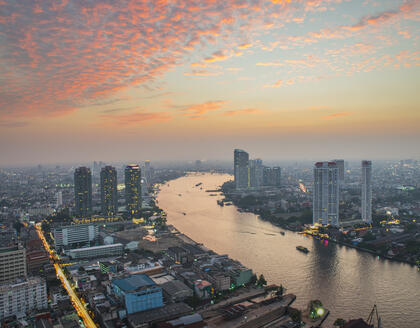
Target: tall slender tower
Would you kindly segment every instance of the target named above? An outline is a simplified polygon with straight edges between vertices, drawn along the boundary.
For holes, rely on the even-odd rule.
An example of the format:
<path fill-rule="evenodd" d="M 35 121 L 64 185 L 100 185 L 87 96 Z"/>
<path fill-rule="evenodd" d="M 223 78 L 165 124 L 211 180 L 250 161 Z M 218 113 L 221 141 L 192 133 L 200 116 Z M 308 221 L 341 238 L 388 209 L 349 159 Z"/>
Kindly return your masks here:
<path fill-rule="evenodd" d="M 250 187 L 249 155 L 246 151 L 238 149 L 234 149 L 234 177 L 236 189 L 242 189 Z"/>
<path fill-rule="evenodd" d="M 125 191 L 126 209 L 128 213 L 130 218 L 138 218 L 140 214 L 141 204 L 141 171 L 139 165 L 132 164 L 125 167 Z"/>
<path fill-rule="evenodd" d="M 313 202 L 313 223 L 320 223 L 325 225 L 330 224 L 335 226 L 339 226 L 339 181 L 337 164 L 334 162 L 316 162 L 314 169 L 314 179 Z"/>
<path fill-rule="evenodd" d="M 367 223 L 371 223 L 372 221 L 372 166 L 372 162 L 364 160 L 361 167 L 362 172 L 361 173 L 362 179 L 361 184 L 362 182 L 361 208 L 361 212 L 362 220 Z"/>
<path fill-rule="evenodd" d="M 253 160 L 249 160 L 249 176 L 250 180 L 249 183 L 250 187 L 258 188 L 262 186 L 263 178 L 263 169 L 262 160 L 260 159 L 257 159 Z"/>
<path fill-rule="evenodd" d="M 117 172 L 115 168 L 111 166 L 107 166 L 102 168 L 100 173 L 101 189 L 101 202 L 102 214 L 108 216 L 115 215 L 118 211 L 118 204 L 117 181 Z"/>
<path fill-rule="evenodd" d="M 75 206 L 75 211 L 76 215 L 82 217 L 86 217 L 90 215 L 92 211 L 92 179 L 91 170 L 86 167 L 80 167 L 75 170 L 74 177 Z"/>
<path fill-rule="evenodd" d="M 345 163 L 343 159 L 335 159 L 337 160 L 333 160 L 336 164 L 338 169 L 338 173 L 339 183 L 342 184 L 344 183 L 345 169 Z"/>

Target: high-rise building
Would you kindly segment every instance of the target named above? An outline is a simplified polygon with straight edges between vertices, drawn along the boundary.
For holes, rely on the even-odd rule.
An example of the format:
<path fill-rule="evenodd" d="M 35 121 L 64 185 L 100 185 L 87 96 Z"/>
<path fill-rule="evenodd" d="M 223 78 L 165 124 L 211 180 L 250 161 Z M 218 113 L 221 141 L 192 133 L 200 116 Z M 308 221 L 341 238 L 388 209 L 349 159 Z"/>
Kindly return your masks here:
<path fill-rule="evenodd" d="M 7 283 L 15 280 L 18 278 L 26 277 L 27 275 L 26 250 L 20 245 L 15 245 L 13 246 L 0 248 L 0 284 Z"/>
<path fill-rule="evenodd" d="M 279 187 L 281 186 L 281 168 L 279 167 L 273 167 L 272 170 L 273 180 L 274 186 Z"/>
<path fill-rule="evenodd" d="M 108 216 L 115 215 L 118 211 L 118 203 L 117 180 L 117 172 L 115 168 L 111 166 L 106 166 L 101 169 L 100 177 L 101 185 L 101 202 L 102 214 Z"/>
<path fill-rule="evenodd" d="M 361 207 L 361 212 L 362 220 L 368 223 L 372 223 L 372 162 L 364 160 L 361 167 L 362 171 L 361 174 L 362 178 Z"/>
<path fill-rule="evenodd" d="M 234 149 L 234 178 L 236 189 L 242 189 L 250 187 L 250 182 L 249 159 L 249 155 L 246 151 L 238 149 Z"/>
<path fill-rule="evenodd" d="M 92 242 L 96 240 L 98 236 L 98 226 L 91 224 L 76 224 L 78 225 L 73 225 L 57 227 L 54 228 L 53 231 L 55 247 L 58 248 L 65 246 L 69 246 L 75 244 L 88 243 Z"/>
<path fill-rule="evenodd" d="M 318 223 L 326 225 L 328 224 L 338 226 L 339 224 L 339 188 L 338 169 L 335 162 L 316 162 L 314 169 L 313 205 L 313 223 Z"/>
<path fill-rule="evenodd" d="M 149 185 L 150 185 L 152 177 L 152 171 L 151 164 L 149 160 L 147 160 L 145 161 L 144 170 L 144 177 L 146 180 L 146 184 Z"/>
<path fill-rule="evenodd" d="M 340 184 L 344 183 L 345 165 L 345 163 L 343 159 L 335 159 L 337 160 L 332 160 L 336 163 L 338 170 L 338 174 L 339 182 Z"/>
<path fill-rule="evenodd" d="M 262 186 L 263 182 L 263 169 L 262 160 L 260 159 L 256 159 L 254 160 L 249 160 L 249 167 L 250 175 L 249 173 L 250 181 L 250 187 L 258 188 Z"/>
<path fill-rule="evenodd" d="M 26 280 L 18 280 L 14 282 L 0 286 L 0 321 L 6 317 L 16 315 L 18 319 L 25 318 L 28 311 L 35 310 L 43 310 L 48 308 L 48 302 L 46 281 L 39 277 L 32 277 Z"/>
<path fill-rule="evenodd" d="M 75 170 L 74 177 L 75 206 L 75 211 L 76 215 L 82 217 L 86 217 L 90 215 L 92 210 L 92 179 L 91 170 L 86 167 L 80 167 Z"/>
<path fill-rule="evenodd" d="M 135 218 L 139 217 L 141 208 L 141 171 L 139 165 L 132 164 L 125 167 L 125 191 L 126 209 L 130 218 Z"/>
<path fill-rule="evenodd" d="M 56 194 L 56 208 L 60 208 L 63 204 L 63 202 L 62 191 L 58 191 Z"/>

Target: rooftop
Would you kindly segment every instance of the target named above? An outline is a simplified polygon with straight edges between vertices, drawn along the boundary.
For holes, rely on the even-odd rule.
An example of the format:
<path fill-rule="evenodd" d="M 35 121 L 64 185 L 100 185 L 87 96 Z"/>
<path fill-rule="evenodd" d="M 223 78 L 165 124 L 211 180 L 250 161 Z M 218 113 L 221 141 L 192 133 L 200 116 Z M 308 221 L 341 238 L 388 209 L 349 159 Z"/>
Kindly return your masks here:
<path fill-rule="evenodd" d="M 127 292 L 134 291 L 142 287 L 151 286 L 152 286 L 156 285 L 154 281 L 148 276 L 144 274 L 136 274 L 124 279 L 121 279 L 113 280 L 113 284 L 114 284 L 119 287 L 122 291 Z"/>

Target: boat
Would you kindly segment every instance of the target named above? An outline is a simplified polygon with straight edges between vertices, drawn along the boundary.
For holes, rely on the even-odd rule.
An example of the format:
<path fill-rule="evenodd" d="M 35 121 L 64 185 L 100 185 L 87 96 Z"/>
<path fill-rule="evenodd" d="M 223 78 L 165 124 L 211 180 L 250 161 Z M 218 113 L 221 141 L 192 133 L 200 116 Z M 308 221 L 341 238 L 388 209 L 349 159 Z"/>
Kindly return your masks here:
<path fill-rule="evenodd" d="M 281 235 L 285 235 L 285 232 L 281 231 L 280 233 Z"/>
<path fill-rule="evenodd" d="M 296 249 L 304 253 L 309 253 L 309 251 L 306 247 L 302 246 L 297 246 Z"/>
<path fill-rule="evenodd" d="M 181 214 L 186 215 L 186 213 L 184 212 Z"/>

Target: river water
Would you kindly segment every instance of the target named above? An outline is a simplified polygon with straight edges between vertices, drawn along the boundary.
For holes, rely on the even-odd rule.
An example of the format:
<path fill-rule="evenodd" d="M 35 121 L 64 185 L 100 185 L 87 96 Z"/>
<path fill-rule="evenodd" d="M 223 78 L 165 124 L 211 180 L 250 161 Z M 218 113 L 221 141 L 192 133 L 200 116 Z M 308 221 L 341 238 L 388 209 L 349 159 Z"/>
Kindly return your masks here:
<path fill-rule="evenodd" d="M 338 316 L 346 319 L 362 317 L 366 320 L 374 304 L 377 304 L 384 328 L 420 328 L 420 273 L 415 267 L 405 264 L 379 259 L 371 254 L 362 252 L 332 243 L 328 244 L 290 231 L 285 231 L 285 236 L 279 233 L 284 230 L 261 220 L 255 214 L 238 212 L 235 206 L 218 206 L 216 200 L 223 198 L 218 192 L 216 197 L 205 191 L 216 189 L 232 177 L 229 174 L 191 174 L 163 185 L 157 199 L 160 207 L 167 212 L 168 223 L 173 225 L 184 234 L 220 254 L 227 254 L 232 258 L 238 260 L 258 274 L 263 273 L 269 283 L 282 284 L 288 291 L 297 295 L 294 306 L 304 309 L 310 299 L 320 299 L 324 305 L 331 313 L 324 327 L 332 327 L 332 323 Z M 295 250 L 298 245 L 306 246 L 311 252 L 305 254 Z M 194 185 L 201 183 L 202 190 Z"/>

